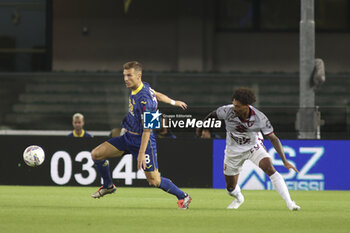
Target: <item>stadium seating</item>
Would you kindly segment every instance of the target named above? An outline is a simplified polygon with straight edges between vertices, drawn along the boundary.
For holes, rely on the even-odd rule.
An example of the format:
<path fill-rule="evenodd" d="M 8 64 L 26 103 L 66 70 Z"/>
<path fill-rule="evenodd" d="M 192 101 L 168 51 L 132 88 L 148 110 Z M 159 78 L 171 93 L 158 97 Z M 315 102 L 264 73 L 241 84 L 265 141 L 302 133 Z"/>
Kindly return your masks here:
<path fill-rule="evenodd" d="M 128 97 L 129 91 L 125 88 L 122 75 L 118 73 L 57 73 L 10 74 L 6 73 L 0 74 L 0 103 L 1 111 L 0 125 L 13 128 L 28 129 L 71 129 L 71 116 L 76 112 L 81 112 L 85 115 L 87 128 L 91 130 L 108 130 L 118 126 L 124 115 L 128 110 Z M 144 72 L 143 80 L 149 82 L 153 88 L 174 98 L 184 100 L 189 106 L 206 107 L 210 111 L 218 106 L 230 103 L 232 94 L 235 88 L 245 86 L 253 88 L 257 96 L 256 106 L 263 110 L 274 124 L 281 131 L 294 131 L 295 118 L 299 103 L 299 81 L 298 74 L 239 74 L 197 73 L 158 73 Z M 349 75 L 328 75 L 325 84 L 316 90 L 316 104 L 320 106 L 322 116 L 329 128 L 339 128 L 343 130 L 348 127 L 346 123 L 350 118 L 348 109 L 350 104 L 350 93 L 347 89 L 350 85 Z M 329 124 L 336 121 L 337 125 Z"/>
<path fill-rule="evenodd" d="M 119 125 L 122 116 L 127 110 L 127 105 L 126 100 L 128 93 L 121 82 L 115 82 L 115 77 L 107 75 L 71 74 L 50 74 L 36 74 L 35 78 L 27 79 L 25 74 L 17 75 L 16 86 L 19 82 L 24 87 L 21 93 L 17 95 L 17 101 L 13 101 L 12 108 L 7 112 L 3 118 L 3 124 L 11 126 L 12 128 L 29 129 L 60 129 L 62 130 L 71 128 L 71 117 L 76 112 L 81 112 L 85 114 L 86 122 L 90 129 L 100 129 L 104 130 L 109 129 L 109 125 Z"/>

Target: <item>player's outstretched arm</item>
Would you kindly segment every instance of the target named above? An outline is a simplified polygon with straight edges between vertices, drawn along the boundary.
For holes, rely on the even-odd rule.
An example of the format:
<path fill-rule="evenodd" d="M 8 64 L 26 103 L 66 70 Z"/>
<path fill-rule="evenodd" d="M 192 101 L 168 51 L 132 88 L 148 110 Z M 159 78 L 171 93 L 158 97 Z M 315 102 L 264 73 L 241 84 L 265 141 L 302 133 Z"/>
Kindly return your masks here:
<path fill-rule="evenodd" d="M 292 165 L 292 164 L 288 162 L 285 156 L 283 148 L 281 143 L 278 137 L 273 133 L 267 136 L 267 137 L 271 142 L 273 146 L 277 152 L 279 156 L 283 162 L 285 167 L 288 169 L 292 169 L 298 173 L 299 172 L 296 167 Z"/>
<path fill-rule="evenodd" d="M 156 97 L 158 101 L 169 104 L 180 107 L 181 108 L 184 110 L 187 109 L 187 104 L 185 102 L 178 100 L 173 100 L 171 99 L 167 96 L 166 95 L 159 92 L 154 91 Z"/>

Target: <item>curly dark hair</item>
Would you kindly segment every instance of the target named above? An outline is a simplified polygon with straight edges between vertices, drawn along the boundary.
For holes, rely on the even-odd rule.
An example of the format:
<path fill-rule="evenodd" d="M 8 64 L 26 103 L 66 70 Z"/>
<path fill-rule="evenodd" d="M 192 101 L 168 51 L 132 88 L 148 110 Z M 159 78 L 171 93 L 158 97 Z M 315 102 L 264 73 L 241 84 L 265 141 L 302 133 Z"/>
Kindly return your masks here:
<path fill-rule="evenodd" d="M 254 92 L 251 88 L 243 87 L 236 89 L 232 97 L 232 102 L 234 99 L 239 101 L 240 102 L 244 105 L 249 105 L 253 104 L 256 100 L 256 98 Z"/>

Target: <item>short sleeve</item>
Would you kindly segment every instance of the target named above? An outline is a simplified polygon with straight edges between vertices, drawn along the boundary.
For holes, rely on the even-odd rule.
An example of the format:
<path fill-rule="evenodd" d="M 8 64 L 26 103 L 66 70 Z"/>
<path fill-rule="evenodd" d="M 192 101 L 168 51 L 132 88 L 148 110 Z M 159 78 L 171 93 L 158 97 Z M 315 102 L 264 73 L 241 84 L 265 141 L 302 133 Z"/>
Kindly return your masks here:
<path fill-rule="evenodd" d="M 157 110 L 157 106 L 151 99 L 143 98 L 142 98 L 140 102 L 141 110 L 143 115 L 143 112 L 155 112 Z"/>
<path fill-rule="evenodd" d="M 264 115 L 263 115 L 261 123 L 261 130 L 264 135 L 268 135 L 272 133 L 273 133 L 274 130 L 268 118 Z"/>
<path fill-rule="evenodd" d="M 226 106 L 219 107 L 216 111 L 216 112 L 218 119 L 223 120 L 225 120 L 226 119 L 228 115 L 231 110 L 232 107 L 233 109 L 233 105 L 224 105 Z"/>

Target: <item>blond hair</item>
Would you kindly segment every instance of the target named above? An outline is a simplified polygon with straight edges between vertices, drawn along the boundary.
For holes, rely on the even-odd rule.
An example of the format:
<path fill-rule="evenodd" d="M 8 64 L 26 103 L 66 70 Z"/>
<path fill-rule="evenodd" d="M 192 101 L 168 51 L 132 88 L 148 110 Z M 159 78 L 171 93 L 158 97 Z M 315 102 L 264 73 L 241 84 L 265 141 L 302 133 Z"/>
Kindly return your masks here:
<path fill-rule="evenodd" d="M 72 118 L 74 120 L 75 119 L 79 119 L 84 120 L 84 116 L 80 113 L 75 113 Z"/>

